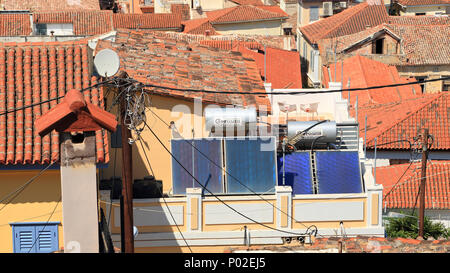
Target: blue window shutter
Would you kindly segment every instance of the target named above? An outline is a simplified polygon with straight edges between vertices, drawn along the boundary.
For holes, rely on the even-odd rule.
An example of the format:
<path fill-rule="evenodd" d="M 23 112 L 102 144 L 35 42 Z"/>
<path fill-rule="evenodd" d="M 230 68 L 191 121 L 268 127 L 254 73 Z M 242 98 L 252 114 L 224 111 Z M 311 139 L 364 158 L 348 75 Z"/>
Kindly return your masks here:
<path fill-rule="evenodd" d="M 14 252 L 17 253 L 32 253 L 36 252 L 36 244 L 33 245 L 36 239 L 36 235 L 35 226 L 15 226 L 13 227 L 14 233 L 13 231 Z"/>
<path fill-rule="evenodd" d="M 47 253 L 52 252 L 58 250 L 58 234 L 57 225 L 38 225 L 40 226 L 36 226 L 36 238 L 37 236 L 36 245 L 36 252 L 41 253 Z"/>

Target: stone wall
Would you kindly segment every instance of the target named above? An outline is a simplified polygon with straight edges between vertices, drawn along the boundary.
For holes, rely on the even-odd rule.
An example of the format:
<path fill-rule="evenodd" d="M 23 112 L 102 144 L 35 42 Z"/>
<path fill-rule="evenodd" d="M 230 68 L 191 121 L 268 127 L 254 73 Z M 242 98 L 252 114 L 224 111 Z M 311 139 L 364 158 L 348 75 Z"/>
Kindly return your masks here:
<path fill-rule="evenodd" d="M 369 237 L 359 236 L 350 238 L 333 237 L 325 238 L 316 238 L 312 244 L 302 244 L 297 243 L 285 244 L 282 246 L 256 246 L 244 247 L 228 249 L 224 252 L 230 253 L 267 252 L 279 253 L 283 252 L 308 253 L 450 253 L 450 240 L 425 240 L 398 238 L 391 238 Z"/>

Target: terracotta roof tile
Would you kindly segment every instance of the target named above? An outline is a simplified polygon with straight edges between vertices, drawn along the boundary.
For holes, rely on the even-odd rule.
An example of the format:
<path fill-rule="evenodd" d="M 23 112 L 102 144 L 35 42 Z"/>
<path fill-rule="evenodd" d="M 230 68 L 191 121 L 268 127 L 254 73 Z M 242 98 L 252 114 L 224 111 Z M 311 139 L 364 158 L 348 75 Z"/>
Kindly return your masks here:
<path fill-rule="evenodd" d="M 47 11 L 51 10 L 54 11 L 81 10 L 100 10 L 99 0 L 19 0 L 4 0 L 1 2 L 3 5 L 5 10 L 18 10 L 41 11 Z"/>
<path fill-rule="evenodd" d="M 402 5 L 403 6 L 416 6 L 435 5 L 450 5 L 450 2 L 447 0 L 397 0 L 398 4 Z"/>
<path fill-rule="evenodd" d="M 264 5 L 261 0 L 229 0 L 232 2 L 239 5 L 247 5 L 260 6 Z"/>
<path fill-rule="evenodd" d="M 450 16 L 437 16 L 431 15 L 425 16 L 427 15 L 423 16 L 389 16 L 387 23 L 389 24 L 408 25 L 446 25 L 450 24 Z"/>
<path fill-rule="evenodd" d="M 220 34 L 216 32 L 214 28 L 210 22 L 208 18 L 200 18 L 198 19 L 194 19 L 182 22 L 184 26 L 184 30 L 183 31 L 184 33 L 195 34 L 201 34 L 205 35 L 208 31 L 210 36 L 211 35 L 216 35 Z"/>
<path fill-rule="evenodd" d="M 190 18 L 190 8 L 188 4 L 171 4 L 171 13 L 181 15 L 182 20 L 189 20 Z"/>
<path fill-rule="evenodd" d="M 301 73 L 300 57 L 298 52 L 284 50 L 267 47 L 265 52 L 266 56 L 266 70 L 264 67 L 264 52 L 260 53 L 249 49 L 243 45 L 240 45 L 238 50 L 246 57 L 251 57 L 256 61 L 262 78 L 267 74 L 266 82 L 271 83 L 273 89 L 298 88 L 302 88 Z"/>
<path fill-rule="evenodd" d="M 89 51 L 87 43 L 73 42 L 34 43 L 6 44 L 0 45 L 0 113 L 6 111 L 62 96 L 71 88 L 86 87 L 92 85 L 95 79 L 90 77 L 89 66 Z M 0 115 L 0 164 L 4 165 L 13 164 L 46 164 L 50 162 L 59 160 L 59 137 L 56 131 L 41 138 L 33 126 L 35 120 L 57 105 L 57 100 L 34 107 L 29 108 L 4 115 Z M 97 143 L 97 158 L 99 162 L 108 162 L 108 149 L 104 131 L 98 131 L 99 137 L 103 137 L 101 141 Z M 85 96 L 94 100 L 98 97 L 97 104 L 102 97 L 102 89 L 95 91 L 86 91 Z"/>
<path fill-rule="evenodd" d="M 115 28 L 144 29 L 181 29 L 182 15 L 180 14 L 173 14 L 167 13 L 169 14 L 113 14 L 114 29 Z"/>
<path fill-rule="evenodd" d="M 100 40 L 96 50 L 107 47 L 111 47 L 118 52 L 121 59 L 121 68 L 131 77 L 144 83 L 167 87 L 168 88 L 148 88 L 149 90 L 161 95 L 173 96 L 188 99 L 192 99 L 198 96 L 202 97 L 204 101 L 212 103 L 239 105 L 245 106 L 250 105 L 270 105 L 267 96 L 242 95 L 226 95 L 227 91 L 236 91 L 240 92 L 247 91 L 264 92 L 263 84 L 256 64 L 253 60 L 244 58 L 241 53 L 217 50 L 213 50 L 205 46 L 192 44 L 182 41 L 170 39 L 163 33 L 151 31 L 130 31 L 118 29 L 115 44 Z M 177 91 L 169 88 L 181 88 L 207 90 L 221 90 L 224 94 L 212 94 Z"/>
<path fill-rule="evenodd" d="M 32 14 L 33 18 L 33 23 L 38 24 L 73 24 L 73 34 L 81 36 L 94 35 L 101 34 L 112 31 L 116 28 L 170 30 L 177 30 L 181 29 L 181 14 L 113 14 L 112 11 L 53 11 L 51 12 L 35 12 Z M 9 36 L 30 35 L 31 31 L 30 14 L 0 14 L 0 36 Z"/>
<path fill-rule="evenodd" d="M 450 95 L 447 93 L 439 93 L 441 94 L 424 95 L 411 99 L 385 104 L 379 104 L 358 108 L 358 119 L 361 125 L 360 130 L 360 135 L 364 136 L 364 129 L 365 117 L 367 114 L 367 147 L 373 147 L 375 136 L 377 139 L 377 143 L 386 143 L 406 139 L 410 141 L 424 128 L 428 128 L 430 133 L 435 137 L 431 150 L 450 150 L 450 120 Z M 405 142 L 399 142 L 381 146 L 376 149 L 384 149 L 388 150 L 397 149 L 410 149 L 409 144 Z M 352 116 L 355 114 L 354 108 L 350 110 Z"/>
<path fill-rule="evenodd" d="M 389 64 L 401 66 L 430 65 L 447 65 L 450 58 L 450 29 L 450 20 L 423 20 L 418 22 L 421 24 L 412 24 L 415 20 L 408 19 L 401 24 L 390 24 L 384 23 L 369 29 L 364 30 L 360 32 L 338 37 L 339 42 L 336 48 L 336 53 L 351 53 L 352 48 L 357 48 L 358 43 L 371 37 L 375 34 L 384 31 L 399 40 L 400 49 L 401 54 L 391 54 L 399 58 L 391 60 Z M 324 39 L 319 42 L 319 49 L 321 53 L 321 57 L 326 59 L 327 52 L 334 50 L 335 39 Z"/>
<path fill-rule="evenodd" d="M 406 78 L 400 78 L 396 67 L 387 65 L 381 62 L 376 61 L 357 55 L 352 57 L 345 59 L 343 64 L 344 88 L 366 88 L 371 86 L 384 85 L 390 85 L 408 82 Z M 401 101 L 407 99 L 413 98 L 421 95 L 421 86 L 417 85 L 411 85 L 360 91 L 352 91 L 350 98 L 351 105 L 355 105 L 356 99 L 358 95 L 358 104 L 360 107 L 368 104 L 382 104 Z M 338 61 L 337 65 L 333 64 L 323 67 L 323 85 L 328 88 L 330 81 L 334 81 L 335 77 L 337 82 L 341 82 L 342 68 L 342 61 Z M 348 92 L 342 92 L 343 98 L 348 99 Z"/>
<path fill-rule="evenodd" d="M 346 35 L 359 32 L 365 29 L 369 26 L 373 27 L 378 25 L 387 21 L 388 17 L 388 14 L 384 5 L 372 4 L 365 2 L 349 8 L 339 13 L 302 27 L 299 28 L 301 32 L 307 40 L 314 44 L 322 39 Z"/>
<path fill-rule="evenodd" d="M 0 36 L 23 36 L 30 35 L 32 32 L 30 18 L 28 14 L 0 14 Z"/>
<path fill-rule="evenodd" d="M 393 24 L 389 25 L 397 35 L 398 34 L 402 39 L 401 47 L 406 59 L 397 65 L 435 65 L 448 64 L 450 59 L 450 33 L 450 22 L 445 25 L 399 25 Z"/>
<path fill-rule="evenodd" d="M 419 208 L 419 202 L 416 203 L 417 194 L 418 194 L 421 181 L 421 162 L 417 162 L 412 164 L 408 170 L 409 163 L 376 168 L 377 180 L 377 184 L 383 185 L 383 207 L 390 208 L 405 208 L 403 209 Z M 427 164 L 427 169 L 425 199 L 425 209 L 450 209 L 450 161 L 432 161 Z M 399 183 L 394 187 L 400 177 L 402 177 Z"/>
<path fill-rule="evenodd" d="M 288 14 L 286 13 L 278 7 L 275 6 L 271 7 L 265 6 L 261 6 L 243 5 L 214 11 L 206 12 L 207 17 L 212 24 L 229 23 L 237 22 L 250 21 L 255 21 L 275 19 L 288 18 Z"/>

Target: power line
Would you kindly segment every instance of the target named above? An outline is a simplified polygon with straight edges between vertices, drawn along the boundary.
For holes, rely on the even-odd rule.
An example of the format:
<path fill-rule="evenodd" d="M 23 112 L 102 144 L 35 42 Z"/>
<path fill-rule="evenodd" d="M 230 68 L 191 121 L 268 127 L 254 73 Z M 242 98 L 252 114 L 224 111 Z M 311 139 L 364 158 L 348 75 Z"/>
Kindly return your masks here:
<path fill-rule="evenodd" d="M 188 247 L 191 253 L 193 253 L 193 251 L 192 250 L 180 229 L 168 205 L 163 193 L 160 188 L 160 192 L 166 207 L 167 207 L 168 210 L 170 215 L 176 226 L 187 247 Z M 151 166 L 143 145 L 141 139 L 139 139 L 140 143 L 144 153 L 144 155 L 148 164 Z M 155 180 L 155 176 L 152 170 L 152 175 Z"/>
<path fill-rule="evenodd" d="M 215 162 L 211 159 L 194 145 L 179 134 L 182 139 L 187 143 L 190 145 L 204 157 L 214 165 L 240 184 L 252 192 L 252 194 L 257 196 L 262 200 L 269 204 L 274 208 L 287 216 L 292 220 L 296 221 L 293 217 L 279 208 L 274 205 L 269 201 L 265 199 L 259 194 L 254 191 L 244 183 L 237 178 L 231 174 L 224 168 Z M 166 122 L 153 111 L 149 108 L 150 111 L 161 121 L 167 126 L 171 126 Z M 300 135 L 314 127 L 323 122 L 319 122 L 309 127 L 298 134 L 296 136 Z M 303 225 L 304 227 L 309 228 L 309 226 L 307 226 L 303 223 L 301 222 L 297 222 Z M 149 127 L 147 123 L 144 120 L 145 126 Z"/>
<path fill-rule="evenodd" d="M 61 195 L 53 210 L 45 224 L 43 228 L 42 227 L 42 231 L 44 231 L 46 226 L 47 226 L 50 221 L 51 218 L 54 214 L 58 205 L 62 199 L 62 197 Z M 41 234 L 38 230 L 37 233 L 38 234 L 35 241 L 33 243 L 28 252 L 29 253 L 30 253 L 36 243 L 39 239 Z"/>
<path fill-rule="evenodd" d="M 2 115 L 5 115 L 19 111 L 29 108 L 42 105 L 43 104 L 47 103 L 64 98 L 64 96 L 60 96 L 55 98 L 54 98 L 36 103 L 28 105 L 23 106 L 23 107 L 11 109 L 4 112 L 0 113 L 0 117 Z M 109 80 L 102 82 L 96 84 L 80 90 L 81 92 L 85 92 L 86 91 L 97 87 L 115 80 L 116 79 L 109 79 Z"/>
<path fill-rule="evenodd" d="M 5 205 L 1 208 L 0 207 L 0 211 L 2 210 L 11 202 L 28 186 L 39 177 L 56 162 L 54 161 L 48 165 L 48 166 L 43 169 L 37 174 L 21 186 L 14 191 L 8 194 L 0 200 L 0 202 L 2 202 L 6 200 L 11 196 L 14 195 L 12 198 L 7 201 Z"/>
<path fill-rule="evenodd" d="M 369 90 L 386 88 L 393 87 L 403 86 L 417 84 L 421 84 L 429 82 L 448 80 L 450 77 L 441 77 L 443 78 L 432 79 L 423 81 L 419 81 L 387 85 L 375 86 L 359 88 L 352 88 L 332 90 L 316 91 L 297 91 L 267 92 L 249 92 L 227 91 L 205 90 L 196 89 L 176 88 L 167 86 L 163 86 L 151 84 L 142 84 L 142 87 L 158 88 L 167 89 L 175 91 L 188 92 L 200 93 L 215 94 L 224 94 L 229 95 L 233 94 L 248 95 L 287 95 L 310 94 L 320 94 L 342 92 L 346 91 L 348 92 Z M 131 79 L 131 80 L 139 83 L 138 81 Z"/>
<path fill-rule="evenodd" d="M 213 193 L 208 189 L 193 176 L 169 150 L 164 144 L 161 140 L 151 128 L 147 124 L 147 127 L 153 135 L 163 147 L 180 166 L 200 185 L 203 189 L 207 191 L 220 202 L 230 209 L 236 213 L 249 220 L 253 222 L 266 228 L 285 233 L 299 236 L 310 235 L 306 233 L 302 234 L 274 228 L 263 223 L 261 223 L 249 217 L 235 209 L 226 203 L 216 195 Z"/>

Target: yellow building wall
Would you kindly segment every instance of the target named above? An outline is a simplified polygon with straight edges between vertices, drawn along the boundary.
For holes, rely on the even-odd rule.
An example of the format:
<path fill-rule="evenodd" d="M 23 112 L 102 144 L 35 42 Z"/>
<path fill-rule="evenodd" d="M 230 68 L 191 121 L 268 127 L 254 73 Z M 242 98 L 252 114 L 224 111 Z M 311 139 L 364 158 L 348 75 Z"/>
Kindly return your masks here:
<path fill-rule="evenodd" d="M 61 196 L 60 173 L 59 170 L 46 170 L 43 174 L 26 187 L 13 201 L 5 206 L 9 199 L 0 203 L 0 253 L 9 253 L 13 252 L 13 242 L 12 227 L 9 223 L 20 222 L 61 222 L 58 228 L 59 240 L 59 248 L 63 247 L 62 212 L 62 205 L 59 201 Z M 24 170 L 16 171 L 2 170 L 0 173 L 0 195 L 2 198 L 18 189 L 33 177 L 39 173 L 39 170 Z M 50 214 L 56 209 L 53 215 Z"/>
<path fill-rule="evenodd" d="M 198 104 L 198 114 L 194 114 L 194 102 L 170 97 L 155 95 L 151 97 L 151 105 L 146 112 L 147 123 L 158 136 L 166 147 L 170 150 L 171 148 L 172 131 L 168 128 L 167 124 L 163 123 L 159 118 L 168 123 L 174 121 L 179 131 L 184 138 L 192 138 L 192 127 L 195 131 L 195 137 L 208 137 L 204 124 L 203 112 L 205 105 Z M 152 175 L 152 170 L 154 171 L 155 179 L 163 181 L 163 192 L 166 193 L 172 189 L 172 157 L 162 146 L 149 130 L 145 128 L 141 135 L 141 140 L 132 145 L 133 175 L 133 179 L 142 179 L 146 176 Z M 110 161 L 107 168 L 100 170 L 100 179 L 109 179 L 115 176 L 121 178 L 122 159 L 121 148 L 111 148 L 110 153 Z M 146 161 L 145 152 L 149 160 L 150 166 Z M 116 113 L 118 109 L 113 109 L 112 112 Z M 146 149 L 144 154 L 143 147 Z M 107 100 L 112 101 L 112 98 Z"/>
<path fill-rule="evenodd" d="M 330 198 L 330 199 L 300 200 L 293 200 L 293 207 L 299 204 L 323 203 L 332 202 L 330 203 L 345 202 L 352 202 L 359 201 L 363 202 L 364 206 L 364 215 L 363 220 L 353 221 L 344 221 L 345 228 L 359 228 L 366 227 L 368 223 L 367 222 L 367 217 L 368 213 L 367 208 L 367 198 L 363 197 L 364 198 L 340 199 L 336 199 Z M 314 225 L 318 228 L 340 228 L 340 221 L 317 221 L 309 222 L 305 221 L 303 222 L 299 222 L 293 221 L 292 229 L 301 229 L 309 226 Z M 292 216 L 295 220 L 295 209 Z"/>
<path fill-rule="evenodd" d="M 450 65 L 435 65 L 437 66 L 429 65 L 424 65 L 420 66 L 397 66 L 397 68 L 401 77 L 427 77 L 427 79 L 436 79 L 441 77 L 445 77 L 450 75 Z M 443 81 L 436 81 L 430 82 L 425 83 L 425 93 L 437 93 L 442 91 L 443 87 Z"/>
<path fill-rule="evenodd" d="M 263 21 L 253 22 L 222 24 L 214 24 L 215 30 L 221 34 L 225 35 L 230 34 L 255 35 L 283 35 L 282 29 L 282 25 L 283 21 L 281 20 L 274 20 L 272 21 Z"/>

